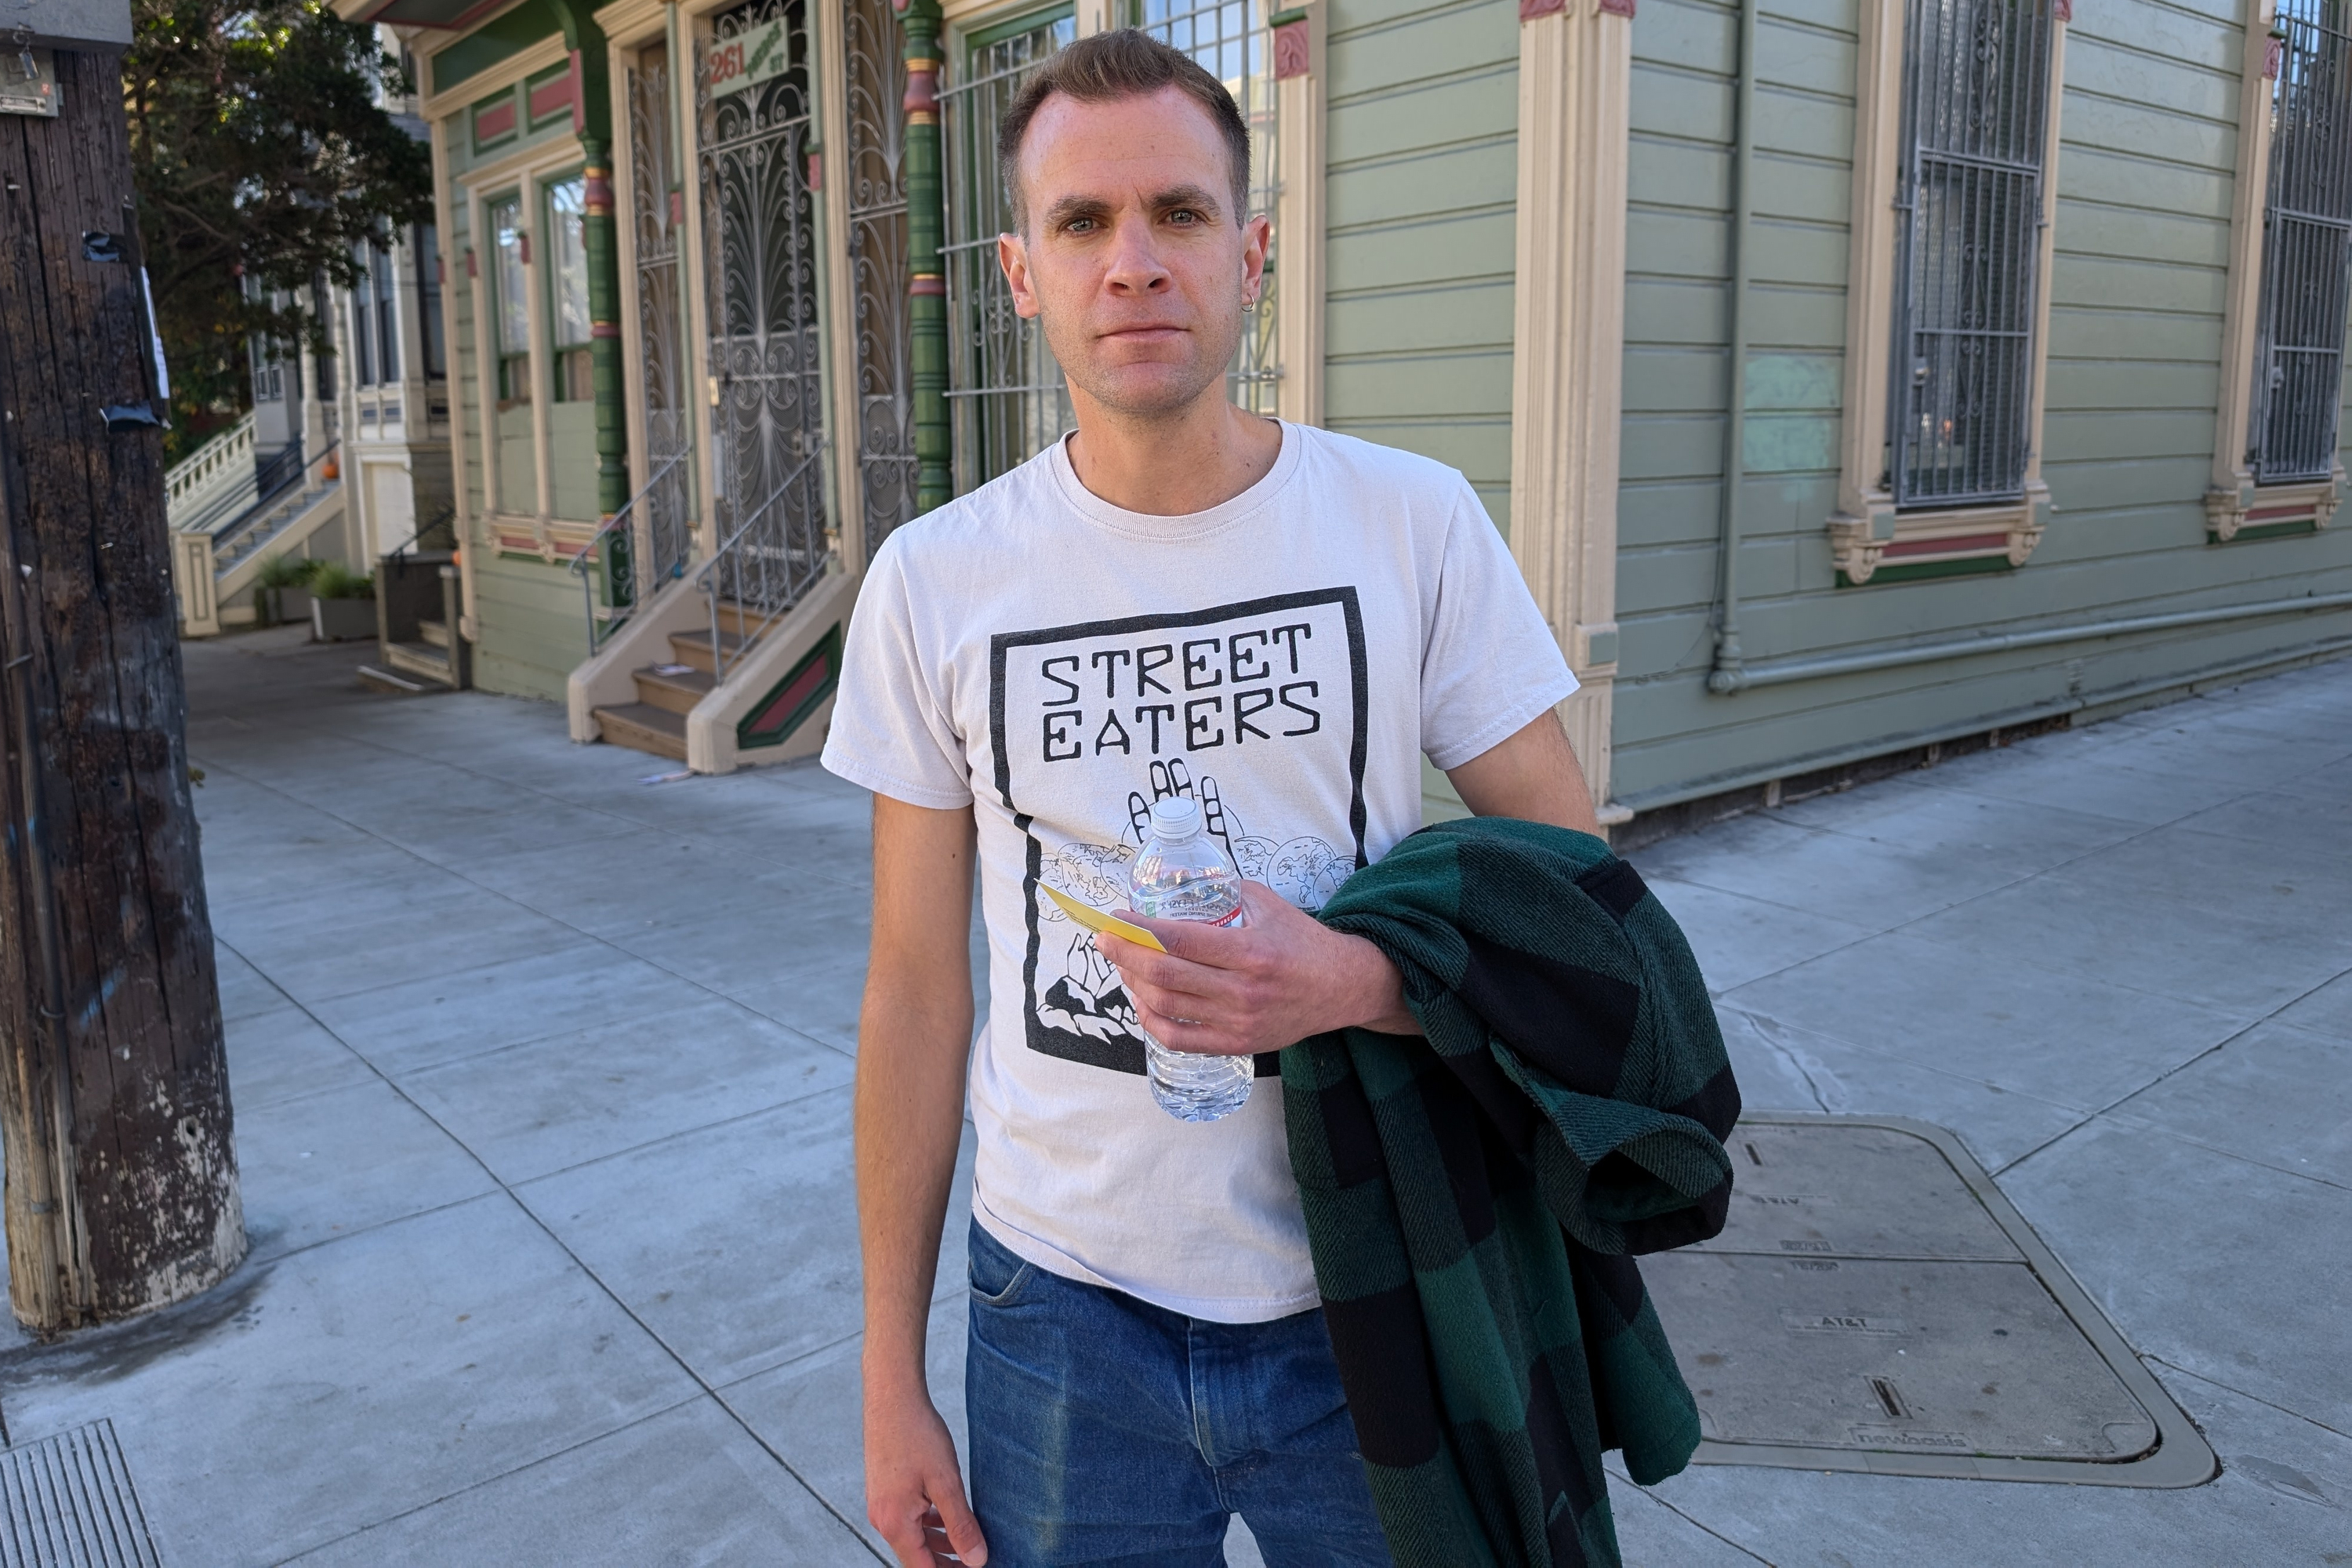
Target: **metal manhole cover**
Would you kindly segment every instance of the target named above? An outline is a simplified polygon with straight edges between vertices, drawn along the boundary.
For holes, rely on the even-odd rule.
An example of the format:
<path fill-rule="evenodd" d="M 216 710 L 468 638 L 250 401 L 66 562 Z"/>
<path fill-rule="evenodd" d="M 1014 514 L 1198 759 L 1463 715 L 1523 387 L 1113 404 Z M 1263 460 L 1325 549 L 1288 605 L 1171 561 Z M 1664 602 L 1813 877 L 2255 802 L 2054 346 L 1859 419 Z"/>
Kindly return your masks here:
<path fill-rule="evenodd" d="M 1932 1476 L 2163 1487 L 2200 1485 L 2215 1472 L 2207 1444 L 1958 1142 L 1942 1129 L 1905 1119 L 1790 1115 L 1744 1119 L 1728 1142 L 1738 1172 L 1730 1220 L 1713 1242 L 1643 1259 L 1644 1278 L 1699 1408 L 1705 1437 L 1695 1461 Z"/>
<path fill-rule="evenodd" d="M 160 1568 L 160 1563 L 110 1421 L 102 1419 L 44 1440 L 0 1451 L 0 1494 L 5 1494 L 5 1520 L 0 1522 L 0 1568 Z"/>

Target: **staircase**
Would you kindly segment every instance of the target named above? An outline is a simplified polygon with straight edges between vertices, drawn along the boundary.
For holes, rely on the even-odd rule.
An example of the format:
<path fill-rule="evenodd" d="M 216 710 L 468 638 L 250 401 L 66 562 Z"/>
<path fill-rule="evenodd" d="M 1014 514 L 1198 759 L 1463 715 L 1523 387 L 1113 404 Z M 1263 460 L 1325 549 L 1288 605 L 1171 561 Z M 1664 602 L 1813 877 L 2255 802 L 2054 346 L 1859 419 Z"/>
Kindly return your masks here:
<path fill-rule="evenodd" d="M 714 649 L 713 632 L 708 626 L 668 634 L 669 661 L 632 670 L 637 701 L 593 709 L 605 742 L 682 762 L 688 758 L 686 715 L 719 683 L 717 672 L 720 655 L 731 665 L 757 643 L 759 634 L 773 617 L 725 600 L 716 605 L 719 644 Z"/>
<path fill-rule="evenodd" d="M 362 667 L 361 681 L 382 690 L 417 693 L 436 686 L 463 690 L 469 683 L 468 647 L 455 632 L 461 595 L 455 535 L 448 526 L 454 505 L 397 549 L 377 559 L 375 574 L 381 667 Z"/>
<path fill-rule="evenodd" d="M 224 576 L 247 559 L 265 550 L 270 542 L 340 488 L 340 480 L 315 481 L 287 495 L 248 522 L 242 523 L 225 542 L 216 540 L 215 556 L 216 576 Z"/>

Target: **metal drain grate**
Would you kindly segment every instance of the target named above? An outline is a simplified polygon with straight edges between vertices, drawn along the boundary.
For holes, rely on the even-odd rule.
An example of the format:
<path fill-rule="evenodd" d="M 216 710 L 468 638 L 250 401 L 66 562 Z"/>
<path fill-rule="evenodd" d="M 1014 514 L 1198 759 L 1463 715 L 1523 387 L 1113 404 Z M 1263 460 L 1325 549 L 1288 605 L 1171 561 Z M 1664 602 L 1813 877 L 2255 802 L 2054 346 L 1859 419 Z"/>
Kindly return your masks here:
<path fill-rule="evenodd" d="M 2215 1472 L 2211 1449 L 1981 1169 L 1947 1131 L 1904 1119 L 1788 1115 L 1743 1120 L 1728 1143 L 1738 1170 L 1730 1222 L 1714 1242 L 1643 1260 L 1643 1275 L 1699 1406 L 1705 1436 L 1696 1462 L 2154 1487 L 2199 1485 Z"/>
<path fill-rule="evenodd" d="M 5 1493 L 6 1520 L 0 1535 L 0 1568 L 162 1568 L 110 1421 L 102 1419 L 36 1443 L 0 1451 L 0 1493 Z"/>

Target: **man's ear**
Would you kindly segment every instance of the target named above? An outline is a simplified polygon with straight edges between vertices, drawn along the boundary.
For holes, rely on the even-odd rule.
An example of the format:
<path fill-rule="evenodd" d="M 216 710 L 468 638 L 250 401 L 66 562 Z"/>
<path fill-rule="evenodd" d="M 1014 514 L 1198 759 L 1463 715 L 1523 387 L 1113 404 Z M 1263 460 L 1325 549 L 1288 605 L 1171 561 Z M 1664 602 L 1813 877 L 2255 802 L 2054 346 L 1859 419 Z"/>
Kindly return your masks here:
<path fill-rule="evenodd" d="M 1000 266 L 1011 289 L 1016 315 L 1024 319 L 1034 319 L 1040 315 L 1040 307 L 1030 276 L 1024 239 L 1019 234 L 1001 233 L 998 240 Z"/>
<path fill-rule="evenodd" d="M 1263 273 L 1270 247 L 1271 228 L 1269 218 L 1261 215 L 1248 218 L 1244 225 L 1244 300 L 1245 305 L 1255 305 L 1258 300 L 1263 287 Z"/>

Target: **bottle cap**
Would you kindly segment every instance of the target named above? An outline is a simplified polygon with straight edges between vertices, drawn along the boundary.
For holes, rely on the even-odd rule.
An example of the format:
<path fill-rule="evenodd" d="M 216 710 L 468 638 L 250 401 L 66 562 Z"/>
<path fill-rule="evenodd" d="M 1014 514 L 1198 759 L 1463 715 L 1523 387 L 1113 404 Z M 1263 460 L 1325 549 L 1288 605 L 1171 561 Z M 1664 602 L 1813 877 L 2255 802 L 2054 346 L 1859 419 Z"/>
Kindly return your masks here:
<path fill-rule="evenodd" d="M 1189 796 L 1172 795 L 1155 802 L 1150 810 L 1153 836 L 1171 841 L 1188 838 L 1201 831 L 1202 817 L 1198 801 Z"/>

